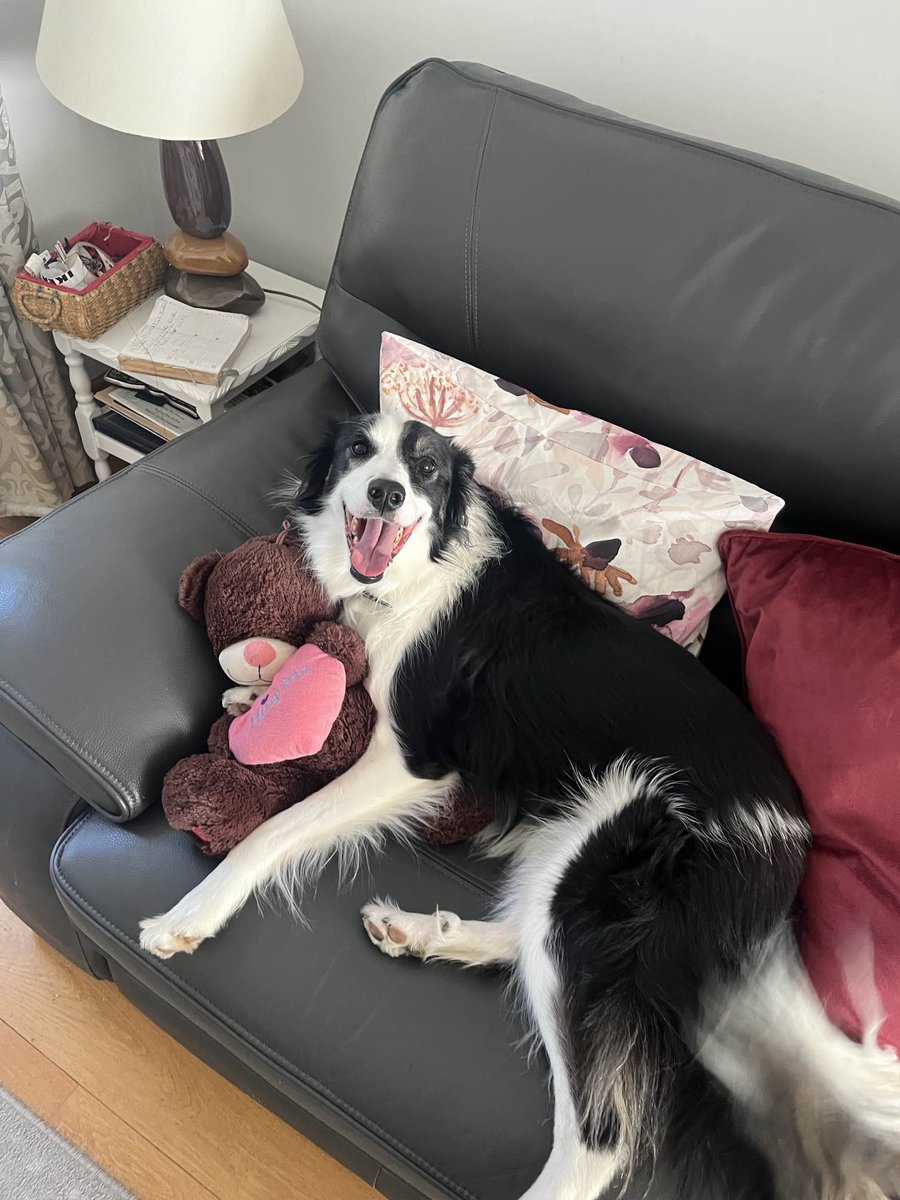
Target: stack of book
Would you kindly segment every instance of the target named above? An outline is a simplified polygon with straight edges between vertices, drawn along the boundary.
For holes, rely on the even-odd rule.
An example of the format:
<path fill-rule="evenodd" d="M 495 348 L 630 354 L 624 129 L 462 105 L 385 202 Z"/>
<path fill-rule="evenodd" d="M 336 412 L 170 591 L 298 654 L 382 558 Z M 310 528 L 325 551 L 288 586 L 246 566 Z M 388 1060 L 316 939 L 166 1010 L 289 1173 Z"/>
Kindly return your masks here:
<path fill-rule="evenodd" d="M 203 417 L 188 401 L 171 395 L 155 383 L 151 386 L 126 373 L 132 371 L 163 380 L 186 380 L 193 383 L 217 385 L 230 376 L 237 380 L 239 373 L 231 364 L 251 333 L 248 316 L 192 308 L 163 295 L 155 301 L 149 319 L 132 337 L 118 355 L 119 370 L 112 370 L 94 384 L 95 400 L 104 407 L 92 419 L 97 431 L 139 453 L 146 453 L 187 432 L 209 417 L 208 410 Z M 294 373 L 314 359 L 316 349 L 309 343 L 261 377 L 225 398 L 222 408 L 226 410 Z"/>
<path fill-rule="evenodd" d="M 196 426 L 200 417 L 181 401 L 150 399 L 146 398 L 148 393 L 121 386 L 108 386 L 96 392 L 96 401 L 105 407 L 101 413 L 94 417 L 94 426 L 99 431 L 142 453 L 146 453 Z"/>
<path fill-rule="evenodd" d="M 247 316 L 192 308 L 164 295 L 157 299 L 145 324 L 135 333 L 119 355 L 119 366 L 124 369 L 163 378 L 215 385 L 228 375 L 238 375 L 228 366 L 249 336 L 250 324 Z M 146 387 L 132 377 L 119 372 L 119 380 L 127 386 L 108 386 L 96 393 L 96 400 L 105 407 L 93 419 L 94 428 L 140 453 L 146 453 L 194 427 L 200 416 L 190 405 L 154 387 Z"/>

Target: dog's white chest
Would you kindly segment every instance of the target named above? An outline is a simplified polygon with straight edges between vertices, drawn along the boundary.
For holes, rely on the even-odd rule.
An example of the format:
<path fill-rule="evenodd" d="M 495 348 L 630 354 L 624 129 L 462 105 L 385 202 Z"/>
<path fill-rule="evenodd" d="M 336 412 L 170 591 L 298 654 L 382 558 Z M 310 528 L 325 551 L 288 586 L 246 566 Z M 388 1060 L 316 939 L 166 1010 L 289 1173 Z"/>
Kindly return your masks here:
<path fill-rule="evenodd" d="M 392 681 L 402 658 L 411 641 L 408 617 L 384 604 L 363 595 L 347 600 L 344 606 L 344 621 L 362 637 L 366 647 L 369 669 L 365 685 L 379 713 L 388 714 Z"/>

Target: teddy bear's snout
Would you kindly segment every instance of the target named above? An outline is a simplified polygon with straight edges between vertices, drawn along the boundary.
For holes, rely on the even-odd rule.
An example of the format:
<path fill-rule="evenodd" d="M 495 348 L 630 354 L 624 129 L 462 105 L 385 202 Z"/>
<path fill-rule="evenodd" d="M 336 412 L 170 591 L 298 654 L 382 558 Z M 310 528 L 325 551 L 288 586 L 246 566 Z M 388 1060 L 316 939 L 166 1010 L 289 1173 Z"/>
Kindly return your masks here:
<path fill-rule="evenodd" d="M 246 662 L 252 666 L 263 668 L 273 662 L 276 657 L 276 650 L 269 642 L 257 639 L 247 642 L 243 649 L 243 656 Z"/>
<path fill-rule="evenodd" d="M 230 644 L 223 649 L 219 656 L 220 666 L 234 683 L 245 685 L 259 682 L 270 683 L 279 669 L 296 650 L 296 646 L 276 638 L 251 637 Z"/>

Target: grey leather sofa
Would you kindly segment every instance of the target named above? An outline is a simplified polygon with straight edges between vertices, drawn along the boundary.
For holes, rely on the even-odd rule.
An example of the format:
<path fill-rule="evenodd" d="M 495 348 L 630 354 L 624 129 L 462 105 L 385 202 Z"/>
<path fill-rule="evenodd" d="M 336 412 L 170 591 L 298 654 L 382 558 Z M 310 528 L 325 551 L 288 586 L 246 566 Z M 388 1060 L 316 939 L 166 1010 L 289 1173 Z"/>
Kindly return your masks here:
<path fill-rule="evenodd" d="M 386 960 L 367 944 L 356 913 L 372 891 L 389 893 L 413 909 L 441 905 L 471 916 L 483 909 L 496 870 L 465 852 L 392 849 L 343 890 L 330 875 L 305 902 L 308 930 L 277 909 L 261 915 L 252 904 L 196 956 L 156 962 L 137 946 L 138 920 L 168 907 L 210 869 L 211 863 L 165 824 L 159 804 L 161 778 L 171 762 L 202 745 L 224 684 L 204 634 L 174 602 L 179 574 L 191 557 L 277 527 L 265 496 L 335 415 L 376 407 L 380 331 L 394 329 L 528 386 L 549 401 L 598 413 L 752 479 L 785 497 L 791 526 L 898 549 L 900 540 L 900 206 L 793 166 L 654 128 L 480 66 L 427 61 L 397 80 L 379 105 L 349 207 L 320 326 L 322 360 L 299 376 L 147 458 L 0 545 L 0 895 L 49 943 L 124 994 L 188 1047 L 397 1200 L 417 1196 L 513 1200 L 535 1177 L 551 1143 L 543 1062 L 527 1065 L 498 975 Z M 733 682 L 739 678 L 737 648 L 722 608 L 705 651 L 712 668 Z"/>

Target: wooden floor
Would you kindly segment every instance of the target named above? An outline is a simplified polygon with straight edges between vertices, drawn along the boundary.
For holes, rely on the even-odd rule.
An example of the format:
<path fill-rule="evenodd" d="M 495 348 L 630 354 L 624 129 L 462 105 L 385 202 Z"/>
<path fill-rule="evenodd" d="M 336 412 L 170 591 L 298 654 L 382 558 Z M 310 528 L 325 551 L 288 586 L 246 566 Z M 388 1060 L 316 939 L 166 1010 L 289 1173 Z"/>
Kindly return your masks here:
<path fill-rule="evenodd" d="M 206 1066 L 131 1006 L 112 984 L 92 979 L 42 942 L 0 903 L 0 1083 L 143 1200 L 286 1200 L 376 1200 L 379 1194 Z"/>
<path fill-rule="evenodd" d="M 0 540 L 5 537 L 17 532 L 33 522 L 37 518 L 27 517 L 0 517 Z"/>

